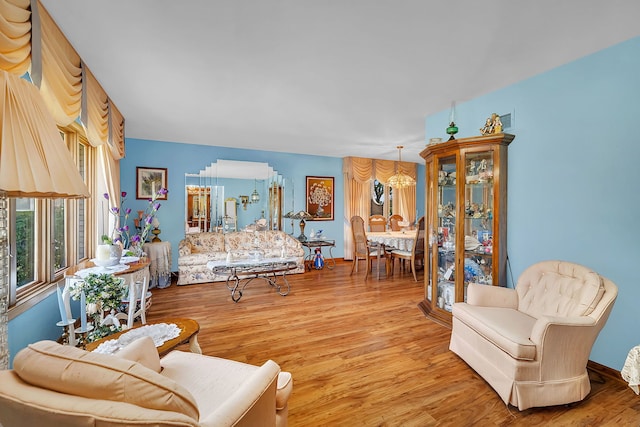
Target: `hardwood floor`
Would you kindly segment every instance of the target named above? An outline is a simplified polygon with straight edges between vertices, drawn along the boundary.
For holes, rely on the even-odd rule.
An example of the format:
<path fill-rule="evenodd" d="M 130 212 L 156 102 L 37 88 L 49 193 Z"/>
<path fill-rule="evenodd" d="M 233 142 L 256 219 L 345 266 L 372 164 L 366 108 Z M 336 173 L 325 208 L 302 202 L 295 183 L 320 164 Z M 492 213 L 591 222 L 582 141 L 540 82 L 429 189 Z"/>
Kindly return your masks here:
<path fill-rule="evenodd" d="M 584 401 L 570 405 L 531 409 L 521 412 L 514 407 L 505 405 L 487 383 L 447 348 L 451 330 L 426 318 L 417 306 L 423 295 L 422 282 L 415 283 L 410 272 L 401 273 L 396 269 L 395 277 L 364 280 L 364 269 L 350 277 L 351 262 L 339 261 L 335 270 L 323 269 L 290 276 L 291 292 L 286 298 L 279 295 L 262 280 L 254 280 L 246 289 L 240 302 L 233 303 L 224 283 L 177 286 L 153 290 L 153 304 L 147 317 L 149 321 L 158 321 L 169 316 L 195 318 L 200 324 L 199 340 L 203 353 L 258 365 L 271 358 L 293 375 L 294 387 L 289 403 L 289 426 L 556 426 L 640 426 L 640 399 L 623 381 L 592 373 L 592 391 Z"/>

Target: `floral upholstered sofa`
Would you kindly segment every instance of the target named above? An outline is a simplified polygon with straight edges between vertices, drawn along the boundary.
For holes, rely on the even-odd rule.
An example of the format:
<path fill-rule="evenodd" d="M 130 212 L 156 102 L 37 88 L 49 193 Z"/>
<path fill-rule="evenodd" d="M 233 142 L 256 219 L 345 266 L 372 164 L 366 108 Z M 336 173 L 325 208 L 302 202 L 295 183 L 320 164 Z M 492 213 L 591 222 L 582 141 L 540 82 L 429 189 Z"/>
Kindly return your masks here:
<path fill-rule="evenodd" d="M 264 258 L 277 258 L 283 256 L 287 258 L 296 258 L 297 268 L 286 274 L 304 273 L 304 249 L 298 240 L 282 231 L 274 230 L 254 232 L 239 231 L 226 233 L 206 232 L 187 234 L 184 239 L 179 242 L 178 251 L 178 285 L 201 283 L 226 280 L 226 276 L 215 274 L 206 266 L 209 261 L 225 260 L 229 252 L 234 260 L 250 259 L 258 250 Z"/>

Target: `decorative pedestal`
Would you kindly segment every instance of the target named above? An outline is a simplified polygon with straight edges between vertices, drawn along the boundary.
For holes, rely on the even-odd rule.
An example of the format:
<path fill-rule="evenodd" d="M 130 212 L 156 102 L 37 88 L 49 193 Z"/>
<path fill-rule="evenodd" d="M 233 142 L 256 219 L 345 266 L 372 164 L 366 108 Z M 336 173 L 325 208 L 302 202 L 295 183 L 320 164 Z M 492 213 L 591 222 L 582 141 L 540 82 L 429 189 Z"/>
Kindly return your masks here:
<path fill-rule="evenodd" d="M 171 265 L 172 261 L 171 254 L 171 243 L 167 241 L 163 242 L 145 243 L 143 247 L 144 252 L 147 253 L 150 263 L 150 277 L 149 288 L 155 288 L 153 287 L 164 288 L 170 286 L 171 282 Z"/>

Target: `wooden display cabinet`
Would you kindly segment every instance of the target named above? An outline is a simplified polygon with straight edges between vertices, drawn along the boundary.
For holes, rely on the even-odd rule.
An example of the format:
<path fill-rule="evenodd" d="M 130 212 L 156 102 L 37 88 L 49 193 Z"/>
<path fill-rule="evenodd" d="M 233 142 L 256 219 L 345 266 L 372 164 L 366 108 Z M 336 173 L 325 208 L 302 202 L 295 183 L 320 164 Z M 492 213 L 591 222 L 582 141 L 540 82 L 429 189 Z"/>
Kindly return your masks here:
<path fill-rule="evenodd" d="M 451 325 L 452 303 L 466 300 L 466 290 L 469 282 L 505 286 L 507 251 L 506 244 L 507 220 L 507 148 L 515 136 L 510 134 L 501 133 L 475 137 L 456 139 L 437 144 L 430 145 L 420 153 L 426 162 L 426 200 L 425 232 L 429 236 L 425 241 L 425 263 L 428 267 L 425 276 L 425 298 L 419 305 L 426 315 L 442 323 Z"/>

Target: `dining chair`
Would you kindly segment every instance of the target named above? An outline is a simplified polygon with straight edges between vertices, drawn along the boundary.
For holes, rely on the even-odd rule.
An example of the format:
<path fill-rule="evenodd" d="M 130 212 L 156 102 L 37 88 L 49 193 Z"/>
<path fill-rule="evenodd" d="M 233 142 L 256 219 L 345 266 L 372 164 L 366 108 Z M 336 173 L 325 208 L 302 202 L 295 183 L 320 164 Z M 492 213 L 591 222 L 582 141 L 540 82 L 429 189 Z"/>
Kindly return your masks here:
<path fill-rule="evenodd" d="M 115 314 L 117 319 L 127 321 L 127 328 L 130 329 L 133 325 L 136 318 L 140 318 L 142 324 L 146 324 L 146 312 L 151 305 L 151 291 L 148 290 L 149 281 L 146 276 L 140 281 L 134 281 L 130 282 L 128 298 L 123 299 L 122 303 L 127 307 L 127 312 Z"/>
<path fill-rule="evenodd" d="M 369 227 L 371 232 L 382 232 L 386 231 L 386 225 L 387 221 L 383 215 L 371 215 L 369 218 Z"/>
<path fill-rule="evenodd" d="M 389 220 L 389 224 L 391 231 L 400 231 L 403 229 L 402 228 L 399 224 L 399 223 L 404 221 L 403 217 L 401 215 L 395 214 L 390 216 Z"/>
<path fill-rule="evenodd" d="M 393 250 L 391 253 L 391 259 L 390 266 L 391 274 L 393 274 L 395 260 L 399 259 L 403 267 L 405 261 L 409 261 L 414 278 L 417 283 L 416 265 L 416 261 L 421 261 L 423 269 L 424 267 L 424 254 L 425 249 L 424 247 L 425 243 L 424 239 L 425 229 L 424 216 L 419 218 L 416 229 L 416 232 L 411 251 L 401 250 Z"/>
<path fill-rule="evenodd" d="M 368 241 L 365 230 L 364 221 L 362 217 L 358 216 L 354 216 L 350 219 L 354 245 L 353 263 L 350 275 L 353 274 L 354 270 L 357 272 L 359 260 L 366 260 L 366 268 L 365 281 L 367 278 L 369 273 L 372 269 L 373 260 L 377 259 L 377 277 L 379 280 L 380 274 L 380 262 L 381 258 L 384 258 L 385 264 L 385 271 L 388 275 L 388 270 L 387 255 L 384 249 L 384 245 Z"/>

